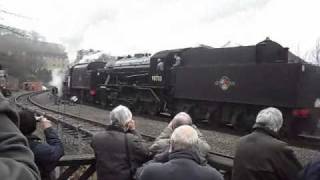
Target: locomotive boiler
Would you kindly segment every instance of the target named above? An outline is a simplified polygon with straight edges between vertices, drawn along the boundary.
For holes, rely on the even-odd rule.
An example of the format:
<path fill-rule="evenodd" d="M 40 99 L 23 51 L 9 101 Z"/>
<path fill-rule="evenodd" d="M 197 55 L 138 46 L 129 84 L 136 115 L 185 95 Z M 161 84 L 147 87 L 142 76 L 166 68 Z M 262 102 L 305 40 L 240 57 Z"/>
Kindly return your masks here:
<path fill-rule="evenodd" d="M 315 130 L 319 115 L 320 99 L 320 67 L 306 63 L 276 42 L 267 39 L 255 45 L 225 48 L 198 47 L 160 51 L 152 56 L 144 56 L 120 59 L 94 71 L 87 69 L 81 73 L 90 75 L 91 88 L 96 90 L 88 99 L 95 97 L 95 102 L 106 106 L 111 105 L 124 104 L 136 111 L 143 113 L 156 114 L 163 112 L 173 115 L 180 111 L 186 111 L 196 120 L 205 120 L 214 126 L 223 124 L 241 129 L 250 129 L 254 122 L 257 112 L 266 106 L 274 106 L 283 111 L 285 121 L 284 131 L 296 135 L 303 131 L 311 133 Z M 75 65 L 69 73 L 72 80 L 81 77 L 75 70 L 80 65 Z M 70 89 L 76 89 L 75 83 L 71 83 Z"/>

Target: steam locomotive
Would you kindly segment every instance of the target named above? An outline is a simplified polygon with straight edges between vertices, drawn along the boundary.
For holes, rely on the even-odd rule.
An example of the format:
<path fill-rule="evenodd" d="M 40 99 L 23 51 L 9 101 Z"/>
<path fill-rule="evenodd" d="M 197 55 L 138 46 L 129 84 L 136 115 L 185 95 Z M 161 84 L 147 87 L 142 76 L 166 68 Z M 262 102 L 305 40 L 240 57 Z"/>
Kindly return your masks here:
<path fill-rule="evenodd" d="M 267 39 L 255 45 L 225 48 L 198 47 L 160 51 L 151 56 L 138 55 L 134 57 L 125 58 L 112 62 L 95 62 L 75 65 L 69 69 L 68 80 L 65 84 L 68 96 L 76 96 L 85 101 L 106 106 L 115 106 L 119 104 L 127 105 L 136 112 L 152 114 L 167 113 L 173 115 L 180 111 L 189 112 L 195 121 L 205 120 L 215 127 L 222 124 L 241 129 L 250 129 L 254 123 L 256 114 L 264 107 L 273 106 L 279 108 L 283 113 L 285 121 L 283 129 L 292 135 L 297 135 L 303 131 L 310 133 L 315 131 L 320 113 L 320 67 L 306 63 L 301 59 L 279 44 L 269 39 Z"/>

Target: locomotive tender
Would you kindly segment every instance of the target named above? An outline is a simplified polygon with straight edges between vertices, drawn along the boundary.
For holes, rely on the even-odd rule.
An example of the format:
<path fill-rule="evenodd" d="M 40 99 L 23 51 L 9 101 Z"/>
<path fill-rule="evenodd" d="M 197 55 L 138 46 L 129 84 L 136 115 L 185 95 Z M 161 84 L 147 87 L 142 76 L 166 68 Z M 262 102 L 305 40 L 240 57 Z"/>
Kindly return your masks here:
<path fill-rule="evenodd" d="M 206 120 L 213 125 L 224 124 L 243 129 L 250 129 L 254 122 L 257 112 L 264 107 L 273 106 L 282 109 L 285 121 L 284 127 L 285 131 L 296 135 L 303 131 L 313 132 L 318 121 L 320 102 L 320 67 L 306 63 L 276 42 L 267 39 L 255 45 L 226 48 L 199 47 L 160 51 L 152 56 L 141 56 L 130 58 L 125 58 L 109 63 L 96 62 L 85 64 L 75 65 L 70 70 L 70 81 L 68 89 L 69 94 L 79 96 L 88 101 L 105 105 L 112 105 L 123 104 L 138 112 L 153 114 L 161 112 L 166 112 L 172 115 L 180 111 L 185 111 L 191 114 L 194 120 Z"/>

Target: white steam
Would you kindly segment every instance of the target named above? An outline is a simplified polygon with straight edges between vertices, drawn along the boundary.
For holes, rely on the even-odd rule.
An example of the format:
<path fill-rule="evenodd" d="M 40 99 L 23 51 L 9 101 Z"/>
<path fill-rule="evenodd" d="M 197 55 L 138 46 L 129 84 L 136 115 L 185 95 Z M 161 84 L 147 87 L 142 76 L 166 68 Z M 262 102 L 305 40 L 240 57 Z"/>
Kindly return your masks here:
<path fill-rule="evenodd" d="M 52 86 L 54 86 L 58 88 L 58 96 L 60 96 L 61 98 L 62 94 L 62 90 L 63 82 L 64 74 L 62 69 L 53 69 L 51 74 L 52 78 L 52 80 L 48 83 Z"/>

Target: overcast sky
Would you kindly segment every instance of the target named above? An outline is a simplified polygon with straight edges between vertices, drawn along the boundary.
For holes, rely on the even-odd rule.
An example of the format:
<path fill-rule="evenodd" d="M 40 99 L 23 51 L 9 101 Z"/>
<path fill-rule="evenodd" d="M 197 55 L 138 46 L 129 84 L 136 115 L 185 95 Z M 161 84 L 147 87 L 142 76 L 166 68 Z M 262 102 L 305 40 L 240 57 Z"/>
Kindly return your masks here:
<path fill-rule="evenodd" d="M 114 55 L 118 55 L 141 52 L 149 52 L 153 53 L 160 50 L 193 46 L 204 44 L 219 48 L 230 41 L 234 44 L 251 45 L 265 39 L 267 36 L 302 56 L 314 46 L 316 39 L 320 37 L 319 9 L 320 5 L 320 0 L 0 0 L 0 9 L 16 13 L 29 18 L 13 16 L 0 12 L 0 23 L 30 30 L 35 30 L 42 34 L 50 41 L 60 43 L 66 46 L 68 53 L 83 48 L 99 49 Z M 71 59 L 75 56 L 70 54 Z"/>

